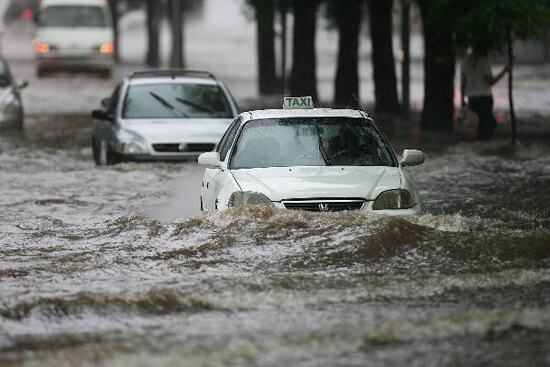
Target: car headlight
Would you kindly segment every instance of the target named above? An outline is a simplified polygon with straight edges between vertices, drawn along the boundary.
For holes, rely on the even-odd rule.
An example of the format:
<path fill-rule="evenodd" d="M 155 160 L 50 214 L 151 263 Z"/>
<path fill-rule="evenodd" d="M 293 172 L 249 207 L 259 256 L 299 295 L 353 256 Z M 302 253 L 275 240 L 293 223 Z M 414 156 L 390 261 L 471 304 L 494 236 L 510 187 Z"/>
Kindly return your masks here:
<path fill-rule="evenodd" d="M 228 203 L 228 207 L 236 207 L 252 205 L 273 206 L 273 204 L 269 198 L 263 194 L 259 193 L 251 192 L 244 192 L 238 191 L 240 192 L 234 192 L 231 196 Z"/>
<path fill-rule="evenodd" d="M 377 197 L 373 204 L 372 209 L 375 210 L 384 210 L 407 209 L 413 207 L 413 201 L 410 193 L 408 190 L 400 189 L 398 190 L 391 190 L 383 192 Z"/>
<path fill-rule="evenodd" d="M 125 154 L 147 154 L 148 150 L 146 146 L 143 142 L 137 140 L 133 140 L 129 142 L 119 142 L 117 145 L 116 149 L 118 153 Z"/>

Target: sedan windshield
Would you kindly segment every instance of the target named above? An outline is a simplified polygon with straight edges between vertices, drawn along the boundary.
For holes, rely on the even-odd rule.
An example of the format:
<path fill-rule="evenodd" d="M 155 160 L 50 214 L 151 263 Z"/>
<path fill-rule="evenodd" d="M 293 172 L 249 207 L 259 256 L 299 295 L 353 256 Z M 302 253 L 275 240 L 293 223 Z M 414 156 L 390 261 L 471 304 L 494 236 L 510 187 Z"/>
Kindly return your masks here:
<path fill-rule="evenodd" d="M 49 6 L 44 9 L 41 18 L 41 26 L 48 27 L 81 27 L 104 28 L 108 26 L 106 17 L 102 7 L 98 6 Z"/>
<path fill-rule="evenodd" d="M 254 120 L 247 123 L 240 135 L 231 164 L 233 169 L 251 168 L 306 166 L 395 166 L 393 155 L 381 136 L 373 126 L 365 120 L 357 118 L 293 118 Z"/>
<path fill-rule="evenodd" d="M 157 119 L 170 118 L 232 118 L 233 114 L 231 110 L 228 102 L 221 88 L 215 85 L 191 84 L 158 84 L 154 85 L 136 85 L 129 88 L 124 102 L 123 113 L 123 118 L 128 119 L 149 119 L 153 118 Z"/>

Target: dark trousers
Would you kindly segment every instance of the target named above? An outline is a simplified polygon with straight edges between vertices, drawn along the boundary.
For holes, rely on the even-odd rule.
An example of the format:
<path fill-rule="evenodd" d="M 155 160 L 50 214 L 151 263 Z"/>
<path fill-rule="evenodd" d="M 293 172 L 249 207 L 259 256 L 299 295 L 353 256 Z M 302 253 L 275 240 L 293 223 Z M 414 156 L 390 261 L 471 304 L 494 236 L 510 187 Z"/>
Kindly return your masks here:
<path fill-rule="evenodd" d="M 493 104 L 494 104 L 492 96 L 477 96 L 475 97 L 469 97 L 468 100 L 469 108 L 479 117 L 477 136 L 479 140 L 489 140 L 497 124 L 495 119 L 493 115 Z"/>

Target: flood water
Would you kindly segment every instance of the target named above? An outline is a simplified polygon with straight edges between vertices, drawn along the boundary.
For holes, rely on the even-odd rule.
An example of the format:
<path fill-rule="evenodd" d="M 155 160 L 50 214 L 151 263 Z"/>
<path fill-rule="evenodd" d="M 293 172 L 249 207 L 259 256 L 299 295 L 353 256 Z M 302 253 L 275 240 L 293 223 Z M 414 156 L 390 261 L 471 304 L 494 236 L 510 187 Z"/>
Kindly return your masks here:
<path fill-rule="evenodd" d="M 416 147 L 426 150 L 426 164 L 408 169 L 424 200 L 425 214 L 413 218 L 391 218 L 351 212 L 318 214 L 267 209 L 243 209 L 207 214 L 198 213 L 198 186 L 202 170 L 195 164 L 128 164 L 98 168 L 91 162 L 88 116 L 30 116 L 26 132 L 2 131 L 0 137 L 0 365 L 38 366 L 175 366 L 361 366 L 368 365 L 453 366 L 460 365 L 539 366 L 550 365 L 550 148 L 547 139 L 536 134 L 514 146 L 502 137 L 490 142 L 446 141 L 430 136 L 412 142 L 393 136 L 397 148 Z"/>

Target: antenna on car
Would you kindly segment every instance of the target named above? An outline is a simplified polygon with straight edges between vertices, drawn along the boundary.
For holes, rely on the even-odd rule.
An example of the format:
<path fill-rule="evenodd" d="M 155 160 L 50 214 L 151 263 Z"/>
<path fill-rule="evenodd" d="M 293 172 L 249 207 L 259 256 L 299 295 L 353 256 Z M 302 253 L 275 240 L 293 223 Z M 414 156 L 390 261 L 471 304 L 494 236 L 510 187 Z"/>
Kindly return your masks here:
<path fill-rule="evenodd" d="M 363 107 L 358 98 L 355 94 L 352 94 L 348 103 L 347 108 L 352 109 L 358 109 L 365 113 L 368 116 L 366 117 L 370 117 L 370 115 L 364 107 Z"/>

